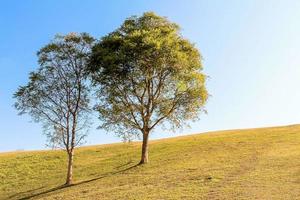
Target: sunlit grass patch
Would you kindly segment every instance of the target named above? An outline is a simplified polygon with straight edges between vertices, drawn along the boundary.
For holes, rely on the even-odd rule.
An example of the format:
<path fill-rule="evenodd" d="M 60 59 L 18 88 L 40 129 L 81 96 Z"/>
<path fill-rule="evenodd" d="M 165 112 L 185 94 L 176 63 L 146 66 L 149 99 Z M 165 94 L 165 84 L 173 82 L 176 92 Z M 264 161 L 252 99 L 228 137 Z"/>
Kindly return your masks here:
<path fill-rule="evenodd" d="M 300 195 L 300 126 L 288 126 L 284 127 L 225 131 L 180 137 L 154 141 L 150 144 L 150 163 L 144 166 L 136 166 L 140 158 L 140 143 L 104 145 L 80 148 L 76 150 L 74 173 L 75 185 L 67 188 L 60 187 L 65 182 L 66 164 L 66 157 L 64 152 L 58 151 L 20 152 L 0 154 L 0 199 L 18 199 L 30 197 L 34 199 L 298 199 Z"/>

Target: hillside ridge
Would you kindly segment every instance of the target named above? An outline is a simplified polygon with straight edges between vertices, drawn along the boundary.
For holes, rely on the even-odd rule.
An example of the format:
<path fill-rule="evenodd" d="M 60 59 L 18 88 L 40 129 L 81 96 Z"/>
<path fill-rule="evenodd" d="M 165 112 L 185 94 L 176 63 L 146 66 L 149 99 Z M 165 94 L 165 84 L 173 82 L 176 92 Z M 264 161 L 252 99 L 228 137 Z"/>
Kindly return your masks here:
<path fill-rule="evenodd" d="M 0 154 L 0 199 L 110 199 L 217 199 L 299 199 L 300 193 L 300 133 L 300 125 L 292 125 L 275 127 L 218 131 L 155 140 L 150 143 L 150 163 L 144 166 L 136 166 L 140 157 L 140 142 L 135 142 L 130 144 L 118 143 L 107 145 L 89 146 L 76 149 L 74 173 L 75 184 L 70 187 L 61 187 L 65 180 L 65 164 L 66 157 L 64 151 L 47 151 L 19 152 L 4 154 Z"/>

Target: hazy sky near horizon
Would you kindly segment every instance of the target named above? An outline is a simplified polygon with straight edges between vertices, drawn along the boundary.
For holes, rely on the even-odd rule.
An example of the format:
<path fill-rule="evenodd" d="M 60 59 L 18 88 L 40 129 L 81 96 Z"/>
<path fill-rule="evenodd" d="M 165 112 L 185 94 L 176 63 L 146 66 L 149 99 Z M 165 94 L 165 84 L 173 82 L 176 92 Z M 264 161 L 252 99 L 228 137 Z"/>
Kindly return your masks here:
<path fill-rule="evenodd" d="M 98 39 L 116 28 L 128 17 L 132 15 L 140 15 L 146 11 L 153 11 L 160 15 L 168 17 L 172 21 L 178 23 L 182 29 L 182 35 L 197 45 L 204 59 L 204 71 L 210 77 L 207 86 L 211 97 L 206 107 L 208 114 L 202 115 L 200 120 L 190 124 L 192 128 L 185 128 L 176 133 L 166 130 L 156 130 L 151 139 L 156 138 L 216 130 L 283 125 L 300 123 L 300 21 L 300 1 L 296 0 L 212 0 L 182 0 L 114 0 L 110 1 L 98 0 L 46 0 L 42 1 L 34 0 L 21 1 L 15 0 L 0 0 L 0 137 L 0 151 L 39 149 L 45 148 L 46 137 L 42 133 L 42 125 L 31 122 L 29 115 L 19 116 L 13 106 L 14 101 L 12 97 L 18 86 L 26 84 L 28 80 L 28 73 L 38 68 L 36 53 L 41 47 L 49 42 L 56 33 L 65 34 L 71 32 L 87 32 Z M 96 130 L 97 122 L 96 113 L 95 118 L 85 145 L 116 142 L 121 139 L 101 130 Z"/>

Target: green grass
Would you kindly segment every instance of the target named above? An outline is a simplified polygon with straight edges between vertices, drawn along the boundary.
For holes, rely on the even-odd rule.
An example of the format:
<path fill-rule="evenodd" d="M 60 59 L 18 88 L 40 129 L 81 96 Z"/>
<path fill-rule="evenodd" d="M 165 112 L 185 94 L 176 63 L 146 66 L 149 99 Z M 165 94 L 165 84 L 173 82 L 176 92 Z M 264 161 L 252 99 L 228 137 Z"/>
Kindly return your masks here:
<path fill-rule="evenodd" d="M 150 145 L 150 164 L 134 167 L 140 158 L 140 143 L 103 145 L 80 148 L 76 150 L 74 174 L 75 185 L 67 188 L 59 188 L 65 182 L 66 164 L 66 157 L 64 152 L 58 151 L 45 151 L 4 153 L 0 154 L 0 199 L 20 199 L 24 198 L 41 199 L 149 199 L 236 199 L 300 199 L 300 125 L 257 129 L 224 131 L 152 141 Z"/>

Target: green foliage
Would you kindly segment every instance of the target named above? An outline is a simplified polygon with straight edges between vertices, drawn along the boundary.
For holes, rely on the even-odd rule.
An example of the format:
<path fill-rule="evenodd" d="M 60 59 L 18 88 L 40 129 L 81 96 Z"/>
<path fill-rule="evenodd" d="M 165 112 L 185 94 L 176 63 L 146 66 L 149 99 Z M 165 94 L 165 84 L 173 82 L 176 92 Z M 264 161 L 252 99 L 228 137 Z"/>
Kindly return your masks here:
<path fill-rule="evenodd" d="M 155 126 L 164 122 L 175 127 L 181 127 L 188 120 L 197 118 L 199 113 L 203 111 L 208 95 L 205 85 L 206 76 L 202 72 L 202 66 L 200 53 L 189 41 L 181 36 L 179 26 L 169 21 L 165 18 L 158 16 L 150 12 L 146 12 L 143 16 L 139 17 L 134 16 L 129 18 L 122 24 L 120 28 L 104 37 L 94 46 L 89 68 L 92 76 L 93 82 L 98 88 L 98 104 L 96 108 L 99 112 L 102 123 L 100 127 L 123 134 L 139 133 L 139 131 L 151 131 Z"/>
<path fill-rule="evenodd" d="M 85 71 L 88 59 L 94 39 L 85 33 L 79 34 L 71 33 L 64 36 L 58 35 L 50 43 L 45 46 L 37 53 L 38 57 L 39 68 L 35 71 L 30 73 L 29 77 L 29 81 L 27 85 L 19 87 L 18 91 L 14 95 L 16 100 L 15 107 L 22 114 L 28 113 L 37 122 L 43 122 L 45 133 L 47 134 L 50 144 L 56 146 L 66 148 L 67 150 L 72 148 L 72 138 L 71 129 L 74 129 L 74 132 L 85 128 L 87 124 L 87 118 L 89 111 L 89 88 L 86 80 L 87 76 Z M 73 146 L 79 144 L 85 135 L 85 132 L 81 133 L 78 131 L 74 142 Z"/>

